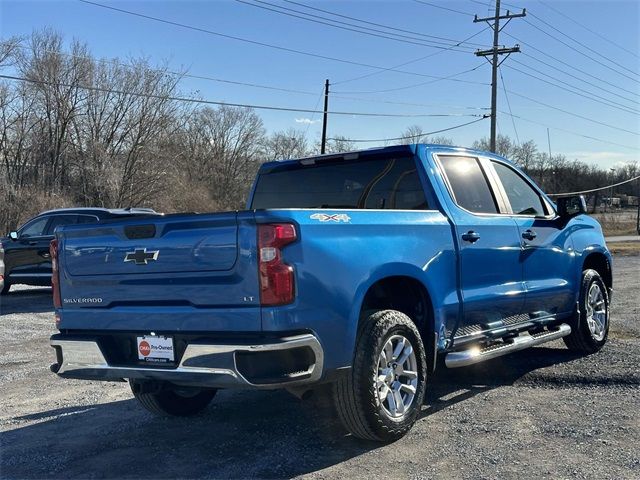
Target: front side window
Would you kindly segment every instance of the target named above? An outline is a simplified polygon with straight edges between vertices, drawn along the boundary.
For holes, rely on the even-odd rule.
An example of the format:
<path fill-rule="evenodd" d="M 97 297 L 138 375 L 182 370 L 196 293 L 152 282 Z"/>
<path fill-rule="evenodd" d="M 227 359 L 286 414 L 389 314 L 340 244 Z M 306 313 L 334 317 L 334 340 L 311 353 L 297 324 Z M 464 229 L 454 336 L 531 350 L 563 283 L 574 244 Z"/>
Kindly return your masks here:
<path fill-rule="evenodd" d="M 440 156 L 439 159 L 444 168 L 448 180 L 456 203 L 461 207 L 473 213 L 497 213 L 498 209 L 493 195 L 477 158 L 462 156 Z"/>
<path fill-rule="evenodd" d="M 27 224 L 21 229 L 20 234 L 21 237 L 36 237 L 44 235 L 44 230 L 50 217 L 45 217 L 36 219 Z"/>
<path fill-rule="evenodd" d="M 418 175 L 414 157 L 387 158 L 323 161 L 310 165 L 290 165 L 285 168 L 261 174 L 258 179 L 252 201 L 252 208 L 257 209 L 290 208 L 305 208 L 388 209 L 424 210 L 428 208 L 425 194 Z"/>
<path fill-rule="evenodd" d="M 537 191 L 523 178 L 513 169 L 501 163 L 492 161 L 493 166 L 502 184 L 512 208 L 513 213 L 518 215 L 537 216 L 545 216 L 545 210 L 543 202 Z"/>

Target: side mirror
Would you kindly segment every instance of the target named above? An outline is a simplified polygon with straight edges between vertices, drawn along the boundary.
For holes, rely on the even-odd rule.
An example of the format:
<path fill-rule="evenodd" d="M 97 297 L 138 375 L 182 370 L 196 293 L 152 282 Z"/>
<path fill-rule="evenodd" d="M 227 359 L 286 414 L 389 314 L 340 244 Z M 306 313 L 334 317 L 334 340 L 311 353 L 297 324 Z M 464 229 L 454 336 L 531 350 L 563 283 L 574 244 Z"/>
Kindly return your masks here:
<path fill-rule="evenodd" d="M 577 195 L 573 196 L 562 197 L 558 198 L 556 203 L 557 205 L 558 215 L 563 218 L 570 218 L 578 215 L 587 213 L 586 201 L 584 195 Z"/>
<path fill-rule="evenodd" d="M 11 231 L 9 235 L 11 239 L 11 240 L 15 241 L 18 240 L 19 237 L 17 232 L 15 231 Z"/>

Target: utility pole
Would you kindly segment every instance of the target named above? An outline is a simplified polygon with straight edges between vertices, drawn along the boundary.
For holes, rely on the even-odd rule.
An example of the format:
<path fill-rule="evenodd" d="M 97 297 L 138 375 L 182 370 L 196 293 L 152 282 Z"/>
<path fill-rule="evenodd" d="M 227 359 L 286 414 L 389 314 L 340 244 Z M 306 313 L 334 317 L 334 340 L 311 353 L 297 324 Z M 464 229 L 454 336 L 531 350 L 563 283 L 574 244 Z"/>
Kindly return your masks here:
<path fill-rule="evenodd" d="M 324 102 L 323 125 L 322 129 L 321 150 L 321 154 L 325 154 L 326 146 L 326 134 L 327 130 L 328 110 L 329 88 L 329 79 L 326 79 L 325 84 Z"/>
<path fill-rule="evenodd" d="M 505 15 L 500 15 L 500 0 L 496 0 L 495 16 L 491 17 L 479 18 L 476 14 L 474 17 L 474 23 L 485 22 L 493 29 L 493 48 L 486 50 L 479 50 L 475 52 L 475 56 L 487 57 L 491 56 L 492 71 L 491 98 L 491 120 L 490 151 L 496 153 L 496 136 L 497 114 L 497 78 L 498 68 L 503 61 L 512 53 L 519 52 L 521 48 L 517 44 L 513 47 L 509 48 L 499 46 L 499 32 L 514 18 L 526 16 L 526 8 L 520 13 L 512 15 L 508 9 Z M 500 55 L 508 55 L 502 61 L 498 61 Z M 500 19 L 508 20 L 500 27 Z"/>

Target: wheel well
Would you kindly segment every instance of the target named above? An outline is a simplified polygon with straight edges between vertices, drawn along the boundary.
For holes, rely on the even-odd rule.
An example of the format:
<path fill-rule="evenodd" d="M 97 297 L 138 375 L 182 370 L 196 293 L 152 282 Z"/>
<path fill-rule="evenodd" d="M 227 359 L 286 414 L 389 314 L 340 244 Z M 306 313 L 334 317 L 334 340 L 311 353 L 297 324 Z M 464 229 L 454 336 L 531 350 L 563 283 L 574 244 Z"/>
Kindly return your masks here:
<path fill-rule="evenodd" d="M 382 279 L 373 284 L 368 290 L 363 301 L 360 312 L 360 322 L 366 320 L 367 311 L 391 309 L 402 312 L 410 318 L 416 325 L 420 333 L 426 350 L 428 363 L 431 368 L 434 354 L 434 318 L 432 302 L 427 290 L 421 282 L 412 277 L 400 276 L 394 276 Z"/>
<path fill-rule="evenodd" d="M 583 271 L 588 269 L 592 269 L 597 271 L 603 279 L 603 280 L 609 291 L 612 287 L 612 274 L 610 265 L 606 256 L 601 253 L 596 252 L 588 255 L 585 260 L 583 266 Z"/>

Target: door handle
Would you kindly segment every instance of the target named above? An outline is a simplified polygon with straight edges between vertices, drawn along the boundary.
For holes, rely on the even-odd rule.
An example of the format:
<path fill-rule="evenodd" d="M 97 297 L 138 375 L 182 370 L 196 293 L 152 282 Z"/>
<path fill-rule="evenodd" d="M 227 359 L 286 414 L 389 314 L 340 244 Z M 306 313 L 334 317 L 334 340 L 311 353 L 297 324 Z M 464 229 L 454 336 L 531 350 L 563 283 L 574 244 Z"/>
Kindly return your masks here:
<path fill-rule="evenodd" d="M 470 243 L 474 243 L 478 241 L 480 238 L 480 234 L 474 231 L 471 230 L 463 234 L 461 238 L 465 241 Z"/>
<path fill-rule="evenodd" d="M 533 231 L 529 229 L 522 233 L 522 238 L 523 238 L 530 241 L 534 240 L 537 236 L 537 234 Z"/>

